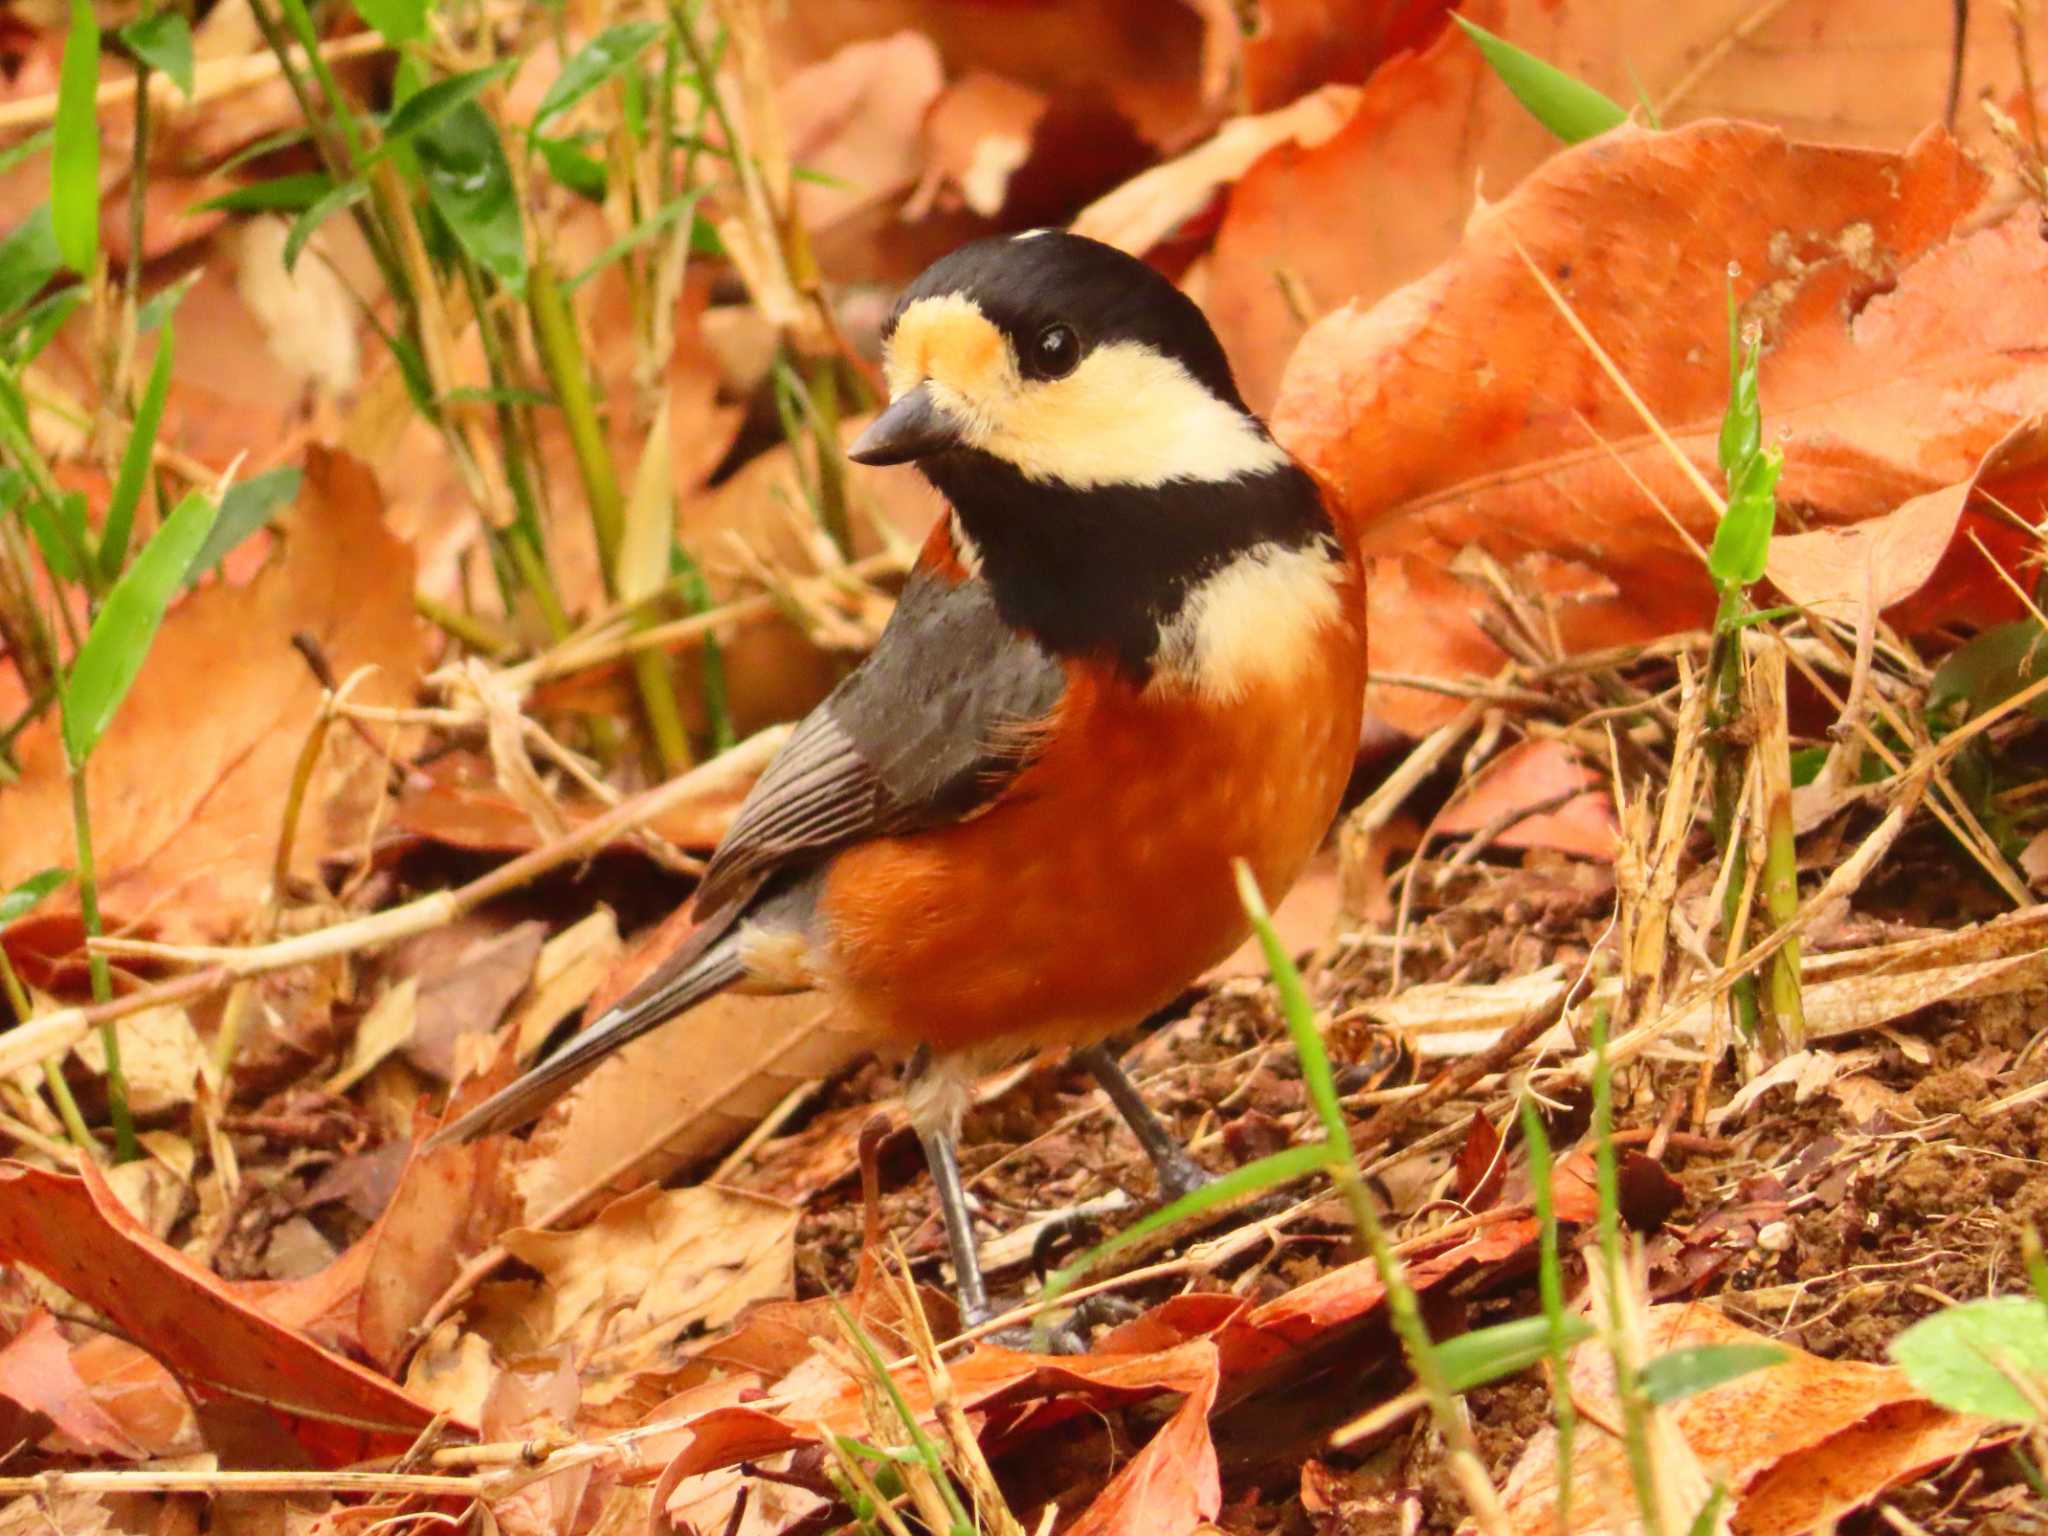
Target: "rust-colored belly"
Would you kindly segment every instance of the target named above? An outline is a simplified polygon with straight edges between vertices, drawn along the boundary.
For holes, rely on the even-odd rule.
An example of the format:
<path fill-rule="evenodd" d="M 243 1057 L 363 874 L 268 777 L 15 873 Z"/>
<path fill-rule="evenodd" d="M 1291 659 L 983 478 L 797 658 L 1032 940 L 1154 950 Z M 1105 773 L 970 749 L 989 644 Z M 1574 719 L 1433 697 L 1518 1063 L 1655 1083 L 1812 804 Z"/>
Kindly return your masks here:
<path fill-rule="evenodd" d="M 1363 686 L 1363 639 L 1345 621 L 1322 633 L 1304 675 L 1225 707 L 1183 693 L 1143 692 L 1092 670 L 1075 678 L 1044 751 L 986 814 L 953 827 L 856 846 L 838 856 L 828 875 L 822 904 L 828 985 L 863 1024 L 889 1037 L 949 1051 L 1003 1043 L 1085 1044 L 1140 1021 L 1240 944 L 1248 930 L 1230 870 L 1233 858 L 1247 858 L 1270 902 L 1290 887 L 1328 829 L 1355 756 Z"/>

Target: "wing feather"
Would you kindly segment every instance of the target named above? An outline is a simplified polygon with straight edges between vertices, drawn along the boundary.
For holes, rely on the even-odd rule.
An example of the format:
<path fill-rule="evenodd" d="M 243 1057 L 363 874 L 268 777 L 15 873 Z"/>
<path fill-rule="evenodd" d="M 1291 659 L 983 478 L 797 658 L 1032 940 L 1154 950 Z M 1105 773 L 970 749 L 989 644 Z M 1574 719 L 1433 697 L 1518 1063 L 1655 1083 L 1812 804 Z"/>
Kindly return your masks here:
<path fill-rule="evenodd" d="M 962 819 L 998 794 L 1030 757 L 1032 737 L 1057 705 L 1066 681 L 1056 657 L 1003 621 L 984 582 L 955 582 L 921 568 L 913 574 L 873 654 L 800 724 L 749 795 L 713 857 L 697 896 L 697 914 L 706 920 L 753 892 L 773 872 L 865 838 L 898 834 Z"/>

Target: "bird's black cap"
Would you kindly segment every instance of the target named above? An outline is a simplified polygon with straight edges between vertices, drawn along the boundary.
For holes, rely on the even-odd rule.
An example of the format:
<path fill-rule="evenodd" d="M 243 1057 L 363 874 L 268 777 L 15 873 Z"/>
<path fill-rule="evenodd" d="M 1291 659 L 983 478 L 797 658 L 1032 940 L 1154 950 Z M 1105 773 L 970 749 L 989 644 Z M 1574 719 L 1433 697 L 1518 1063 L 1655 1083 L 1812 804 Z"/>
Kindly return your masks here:
<path fill-rule="evenodd" d="M 956 294 L 970 300 L 1007 335 L 1020 358 L 1045 327 L 1059 322 L 1075 328 L 1084 351 L 1110 341 L 1135 341 L 1177 361 L 1214 395 L 1244 410 L 1224 350 L 1199 307 L 1158 271 L 1112 246 L 1080 235 L 1049 229 L 970 242 L 934 262 L 903 291 L 884 334 L 892 332 L 897 318 L 919 300 Z"/>

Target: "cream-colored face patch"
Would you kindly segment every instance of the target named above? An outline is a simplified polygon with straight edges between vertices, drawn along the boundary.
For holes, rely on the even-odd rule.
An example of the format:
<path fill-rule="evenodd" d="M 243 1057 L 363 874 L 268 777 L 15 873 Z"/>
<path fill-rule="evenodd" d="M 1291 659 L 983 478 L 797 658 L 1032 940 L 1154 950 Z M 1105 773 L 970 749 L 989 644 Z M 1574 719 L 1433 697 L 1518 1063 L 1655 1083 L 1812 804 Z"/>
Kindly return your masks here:
<path fill-rule="evenodd" d="M 1318 663 L 1315 642 L 1320 631 L 1342 618 L 1341 565 L 1319 541 L 1300 548 L 1264 543 L 1248 550 L 1189 592 L 1179 611 L 1162 634 L 1154 685 L 1189 689 L 1220 705 L 1239 702 L 1258 684 L 1288 681 Z"/>
<path fill-rule="evenodd" d="M 1071 374 L 1051 381 L 1024 378 L 1004 333 L 969 299 L 949 295 L 915 302 L 903 313 L 889 343 L 886 372 L 893 399 L 923 384 L 938 407 L 958 423 L 965 443 L 1011 463 L 1030 479 L 1086 488 L 1114 485 L 1155 487 L 1174 482 L 1222 482 L 1279 469 L 1288 458 L 1255 420 L 1209 392 L 1177 362 L 1135 342 L 1117 341 L 1091 347 Z"/>

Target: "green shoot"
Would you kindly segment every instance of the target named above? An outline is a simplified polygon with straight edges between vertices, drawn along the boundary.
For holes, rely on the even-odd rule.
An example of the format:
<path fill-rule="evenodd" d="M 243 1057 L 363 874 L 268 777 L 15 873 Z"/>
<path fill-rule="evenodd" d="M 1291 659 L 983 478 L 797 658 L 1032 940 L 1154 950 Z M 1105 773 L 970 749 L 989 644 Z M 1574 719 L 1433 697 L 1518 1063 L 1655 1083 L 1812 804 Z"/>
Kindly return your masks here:
<path fill-rule="evenodd" d="M 183 14 L 167 9 L 142 18 L 120 29 L 117 35 L 132 54 L 149 68 L 166 75 L 189 101 L 194 89 L 194 63 L 193 44 L 189 24 Z"/>
<path fill-rule="evenodd" d="M 134 518 L 148 480 L 152 454 L 170 380 L 173 354 L 172 335 L 167 329 L 159 343 L 153 365 L 126 444 L 105 517 L 99 546 L 95 586 L 118 576 L 125 561 Z"/>
<path fill-rule="evenodd" d="M 1548 1351 L 1557 1445 L 1558 1530 L 1571 1531 L 1570 1509 L 1573 1487 L 1572 1468 L 1577 1419 L 1569 1384 L 1570 1323 L 1578 1321 L 1565 1311 L 1560 1239 L 1553 1190 L 1554 1163 L 1549 1139 L 1534 1099 L 1525 1095 L 1519 1105 L 1532 1199 L 1539 1223 L 1539 1295 L 1548 1334 Z"/>
<path fill-rule="evenodd" d="M 1515 97 L 1545 128 L 1569 145 L 1583 142 L 1626 121 L 1627 112 L 1604 94 L 1453 12 L 1451 18 L 1479 48 L 1487 63 Z"/>
<path fill-rule="evenodd" d="M 99 256 L 100 132 L 96 103 L 100 32 L 90 0 L 71 0 L 71 17 L 62 55 L 51 169 L 51 210 L 55 237 L 66 264 L 81 276 L 92 277 Z"/>

